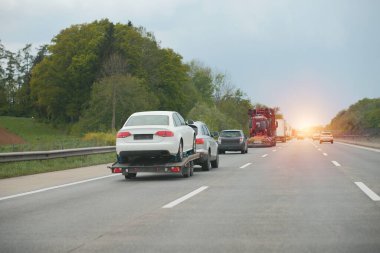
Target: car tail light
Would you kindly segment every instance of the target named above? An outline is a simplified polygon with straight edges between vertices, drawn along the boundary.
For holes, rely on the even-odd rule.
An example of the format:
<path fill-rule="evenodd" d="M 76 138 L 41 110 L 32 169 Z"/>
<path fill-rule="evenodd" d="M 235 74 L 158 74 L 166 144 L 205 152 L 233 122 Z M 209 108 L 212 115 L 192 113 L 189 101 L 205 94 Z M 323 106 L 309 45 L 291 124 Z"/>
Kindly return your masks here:
<path fill-rule="evenodd" d="M 172 167 L 170 168 L 171 172 L 175 173 L 179 173 L 181 170 L 181 168 L 179 167 Z"/>
<path fill-rule="evenodd" d="M 130 132 L 126 131 L 124 132 L 118 132 L 117 134 L 117 138 L 124 138 L 128 137 L 132 135 Z"/>
<path fill-rule="evenodd" d="M 116 169 L 115 167 L 112 171 L 112 173 L 122 173 L 122 169 L 118 167 Z"/>
<path fill-rule="evenodd" d="M 202 138 L 196 138 L 196 144 L 204 144 L 204 139 Z"/>
<path fill-rule="evenodd" d="M 158 131 L 154 134 L 162 137 L 173 137 L 174 135 L 175 134 L 171 131 Z"/>

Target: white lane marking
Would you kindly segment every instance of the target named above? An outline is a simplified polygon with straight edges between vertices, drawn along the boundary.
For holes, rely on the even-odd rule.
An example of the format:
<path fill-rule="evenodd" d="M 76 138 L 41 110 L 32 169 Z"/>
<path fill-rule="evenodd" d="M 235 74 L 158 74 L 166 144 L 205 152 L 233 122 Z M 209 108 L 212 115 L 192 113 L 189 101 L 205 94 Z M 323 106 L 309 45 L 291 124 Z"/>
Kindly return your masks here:
<path fill-rule="evenodd" d="M 344 143 L 336 141 L 337 142 L 334 142 L 339 144 L 348 146 L 357 148 L 367 150 L 376 152 L 380 152 L 380 149 L 378 149 L 366 147 L 361 146 L 352 144 Z"/>
<path fill-rule="evenodd" d="M 244 165 L 239 168 L 245 168 L 252 164 L 253 163 L 248 163 Z"/>
<path fill-rule="evenodd" d="M 57 189 L 71 186 L 75 185 L 89 182 L 98 180 L 115 176 L 119 175 L 121 174 L 112 174 L 110 175 L 105 176 L 89 179 L 65 184 L 41 189 L 33 191 L 27 192 L 22 193 L 8 196 L 0 198 L 0 201 L 15 198 L 25 196 L 33 194 L 47 191 Z"/>
<path fill-rule="evenodd" d="M 179 204 L 192 197 L 208 188 L 208 186 L 203 186 L 191 192 L 186 195 L 171 202 L 163 206 L 162 208 L 171 208 Z"/>
<path fill-rule="evenodd" d="M 322 149 L 318 148 L 318 151 L 322 151 Z"/>
<path fill-rule="evenodd" d="M 341 166 L 338 162 L 334 161 L 331 161 L 335 166 L 340 167 Z"/>
<path fill-rule="evenodd" d="M 275 152 L 278 150 L 275 149 L 271 151 Z"/>
<path fill-rule="evenodd" d="M 364 183 L 360 182 L 355 182 L 356 185 L 370 198 L 374 201 L 380 201 L 380 196 L 379 196 L 365 185 Z"/>
<path fill-rule="evenodd" d="M 268 156 L 268 154 L 264 154 L 264 155 L 261 156 L 264 157 Z"/>
<path fill-rule="evenodd" d="M 324 156 L 328 156 L 328 154 L 327 153 L 323 153 Z"/>

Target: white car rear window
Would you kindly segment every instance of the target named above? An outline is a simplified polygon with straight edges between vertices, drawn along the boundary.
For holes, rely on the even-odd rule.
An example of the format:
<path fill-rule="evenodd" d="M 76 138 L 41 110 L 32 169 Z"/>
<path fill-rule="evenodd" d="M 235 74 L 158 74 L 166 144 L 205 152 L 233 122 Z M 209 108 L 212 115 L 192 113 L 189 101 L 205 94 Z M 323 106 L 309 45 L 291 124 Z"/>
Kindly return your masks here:
<path fill-rule="evenodd" d="M 131 116 L 127 121 L 125 124 L 125 126 L 135 126 L 154 125 L 169 125 L 169 117 L 166 115 L 139 115 L 135 116 Z"/>

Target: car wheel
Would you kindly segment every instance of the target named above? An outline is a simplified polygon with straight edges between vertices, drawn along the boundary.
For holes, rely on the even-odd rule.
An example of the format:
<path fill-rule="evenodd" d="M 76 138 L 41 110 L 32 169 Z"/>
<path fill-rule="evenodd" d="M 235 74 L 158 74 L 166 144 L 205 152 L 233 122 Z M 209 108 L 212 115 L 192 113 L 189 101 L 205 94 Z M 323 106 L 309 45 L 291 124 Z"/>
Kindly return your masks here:
<path fill-rule="evenodd" d="M 322 141 L 320 141 L 320 144 L 322 144 Z"/>
<path fill-rule="evenodd" d="M 125 175 L 125 179 L 128 179 L 126 180 L 136 178 L 137 174 L 138 173 L 128 173 Z"/>
<path fill-rule="evenodd" d="M 196 137 L 194 134 L 193 143 L 193 151 L 192 151 L 194 155 L 196 152 Z"/>
<path fill-rule="evenodd" d="M 182 162 L 183 158 L 183 147 L 182 140 L 179 145 L 179 147 L 178 152 L 176 156 L 177 156 L 176 159 L 177 157 L 177 162 Z"/>
<path fill-rule="evenodd" d="M 242 149 L 241 152 L 241 154 L 245 154 L 245 149 Z"/>
<path fill-rule="evenodd" d="M 218 168 L 219 162 L 219 154 L 217 154 L 216 158 L 213 162 L 212 160 L 211 163 L 212 168 Z"/>
<path fill-rule="evenodd" d="M 208 154 L 206 159 L 202 164 L 202 170 L 205 171 L 209 171 L 211 168 L 210 155 L 210 151 L 209 154 Z"/>
<path fill-rule="evenodd" d="M 333 141 L 331 141 L 331 144 L 333 144 Z"/>
<path fill-rule="evenodd" d="M 248 147 L 247 145 L 245 152 L 246 153 L 248 153 Z"/>

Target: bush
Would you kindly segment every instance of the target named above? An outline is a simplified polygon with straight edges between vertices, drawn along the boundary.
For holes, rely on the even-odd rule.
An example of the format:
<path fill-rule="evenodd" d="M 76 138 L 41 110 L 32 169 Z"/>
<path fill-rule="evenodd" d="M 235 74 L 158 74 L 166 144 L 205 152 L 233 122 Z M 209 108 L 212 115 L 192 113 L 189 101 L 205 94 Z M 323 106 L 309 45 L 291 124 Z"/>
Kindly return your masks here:
<path fill-rule="evenodd" d="M 115 134 L 113 133 L 92 132 L 91 132 L 86 134 L 85 134 L 83 138 L 84 141 L 90 141 L 96 143 L 97 146 L 106 145 L 111 145 L 111 146 L 115 145 L 116 139 Z"/>

